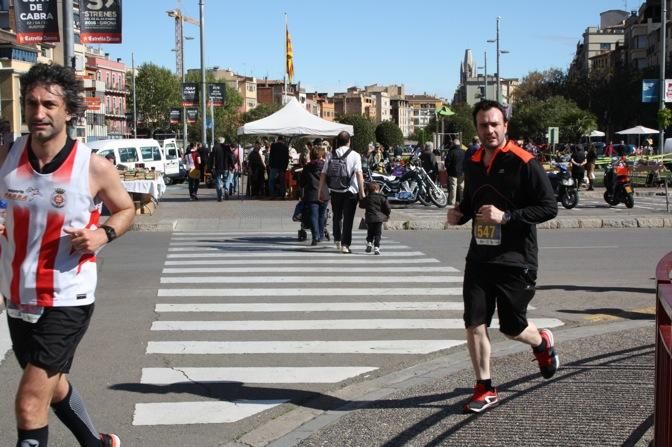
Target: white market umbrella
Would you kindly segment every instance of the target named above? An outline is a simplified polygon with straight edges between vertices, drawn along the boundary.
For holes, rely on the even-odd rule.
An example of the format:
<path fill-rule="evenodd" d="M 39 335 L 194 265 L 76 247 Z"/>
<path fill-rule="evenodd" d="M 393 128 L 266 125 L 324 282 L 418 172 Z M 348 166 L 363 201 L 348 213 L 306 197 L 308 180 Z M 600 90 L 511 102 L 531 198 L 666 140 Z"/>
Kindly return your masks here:
<path fill-rule="evenodd" d="M 656 134 L 660 132 L 655 129 L 648 128 L 640 125 L 634 127 L 616 132 L 616 134 L 625 135 L 637 135 L 652 134 Z"/>
<path fill-rule="evenodd" d="M 638 146 L 640 146 L 641 135 L 658 134 L 659 132 L 658 130 L 645 127 L 645 126 L 638 125 L 634 127 L 620 131 L 616 132 L 616 134 L 623 135 L 638 135 Z"/>
<path fill-rule="evenodd" d="M 596 137 L 604 137 L 606 133 L 598 130 L 593 130 L 588 134 L 582 135 L 585 137 L 591 138 Z"/>

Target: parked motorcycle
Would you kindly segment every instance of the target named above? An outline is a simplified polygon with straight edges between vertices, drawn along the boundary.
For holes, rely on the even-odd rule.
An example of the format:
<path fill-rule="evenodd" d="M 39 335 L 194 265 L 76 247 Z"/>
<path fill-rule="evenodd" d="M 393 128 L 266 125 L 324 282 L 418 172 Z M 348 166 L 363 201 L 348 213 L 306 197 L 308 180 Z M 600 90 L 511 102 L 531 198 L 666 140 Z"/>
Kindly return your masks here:
<path fill-rule="evenodd" d="M 565 162 L 551 164 L 556 170 L 547 173 L 554 191 L 557 201 L 561 203 L 566 209 L 572 209 L 579 203 L 579 197 L 578 186 L 572 177 L 571 173 L 568 168 L 569 164 Z"/>
<path fill-rule="evenodd" d="M 633 208 L 634 204 L 634 189 L 630 177 L 630 168 L 625 164 L 617 163 L 607 167 L 604 177 L 604 182 L 606 190 L 603 197 L 606 202 L 611 206 L 615 206 L 623 202 L 627 208 Z"/>
<path fill-rule="evenodd" d="M 448 202 L 447 196 L 440 186 L 433 182 L 430 177 L 420 164 L 419 157 L 415 156 L 406 166 L 405 172 L 399 176 L 388 176 L 374 172 L 367 169 L 365 173 L 366 180 L 378 183 L 380 187 L 381 193 L 387 197 L 389 201 L 405 203 L 409 204 L 418 201 L 425 205 L 432 203 L 440 208 L 446 207 Z"/>

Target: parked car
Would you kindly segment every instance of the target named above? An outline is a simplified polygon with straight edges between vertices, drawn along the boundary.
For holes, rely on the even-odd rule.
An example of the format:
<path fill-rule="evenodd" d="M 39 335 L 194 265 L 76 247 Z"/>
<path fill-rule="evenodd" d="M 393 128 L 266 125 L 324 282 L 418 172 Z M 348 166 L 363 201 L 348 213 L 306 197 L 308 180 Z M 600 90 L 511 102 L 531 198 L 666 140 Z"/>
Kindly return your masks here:
<path fill-rule="evenodd" d="M 122 165 L 129 169 L 140 167 L 150 169 L 154 168 L 158 172 L 163 173 L 165 183 L 170 184 L 177 179 L 181 179 L 179 152 L 177 146 L 166 146 L 166 150 L 171 154 L 169 160 L 159 142 L 153 139 L 110 139 L 108 140 L 99 140 L 87 143 L 97 154 L 104 157 L 111 153 L 114 154 L 116 165 Z"/>

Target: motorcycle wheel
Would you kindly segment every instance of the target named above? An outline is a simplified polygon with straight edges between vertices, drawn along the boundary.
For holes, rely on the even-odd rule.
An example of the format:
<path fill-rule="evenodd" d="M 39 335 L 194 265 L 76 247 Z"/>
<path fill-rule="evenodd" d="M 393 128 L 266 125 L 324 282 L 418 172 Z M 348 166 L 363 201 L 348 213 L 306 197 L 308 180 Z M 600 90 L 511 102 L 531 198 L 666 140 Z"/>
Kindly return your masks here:
<path fill-rule="evenodd" d="M 562 206 L 567 209 L 571 209 L 575 207 L 579 202 L 579 198 L 578 191 L 572 190 L 567 190 L 561 195 L 560 199 Z"/>
<path fill-rule="evenodd" d="M 428 192 L 431 200 L 437 207 L 441 208 L 445 208 L 448 203 L 448 199 L 446 194 L 443 190 L 438 187 L 434 188 L 431 188 Z"/>
<path fill-rule="evenodd" d="M 624 198 L 624 202 L 627 208 L 633 208 L 634 206 L 634 198 L 632 194 L 626 194 Z"/>
<path fill-rule="evenodd" d="M 618 202 L 613 199 L 606 190 L 603 196 L 603 197 L 606 203 L 607 203 L 611 206 L 615 206 L 618 205 Z"/>
<path fill-rule="evenodd" d="M 428 197 L 427 191 L 423 189 L 421 189 L 418 193 L 418 197 L 417 195 L 418 200 L 422 205 L 426 206 L 430 206 L 432 203 L 430 197 Z"/>

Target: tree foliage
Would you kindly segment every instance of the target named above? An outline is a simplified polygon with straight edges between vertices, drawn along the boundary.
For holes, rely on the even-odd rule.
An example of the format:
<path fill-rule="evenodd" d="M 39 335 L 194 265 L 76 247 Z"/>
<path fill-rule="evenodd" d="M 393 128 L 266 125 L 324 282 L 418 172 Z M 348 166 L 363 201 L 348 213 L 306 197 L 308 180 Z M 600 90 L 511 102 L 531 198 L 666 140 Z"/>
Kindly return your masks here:
<path fill-rule="evenodd" d="M 391 121 L 382 121 L 375 129 L 375 137 L 377 142 L 388 148 L 394 147 L 399 145 L 403 145 L 404 140 L 402 131 L 397 124 Z"/>
<path fill-rule="evenodd" d="M 451 108 L 455 114 L 446 119 L 444 129 L 446 133 L 461 133 L 462 137 L 462 143 L 469 141 L 476 135 L 476 130 L 473 123 L 472 108 L 466 104 L 459 104 L 451 106 Z"/>
<path fill-rule="evenodd" d="M 544 141 L 548 127 L 560 127 L 559 135 L 560 141 L 570 143 L 580 141 L 581 136 L 597 128 L 597 119 L 593 114 L 579 108 L 574 101 L 558 96 L 553 96 L 546 99 L 538 99 L 534 97 L 530 97 L 523 102 L 515 103 L 514 112 L 508 126 L 509 134 L 513 139 L 529 139 L 539 142 Z"/>
<path fill-rule="evenodd" d="M 349 114 L 343 116 L 337 117 L 337 121 L 343 124 L 349 124 L 353 126 L 354 135 L 351 140 L 351 148 L 352 148 L 361 154 L 366 154 L 368 144 L 375 140 L 375 126 L 369 119 L 361 115 L 353 114 Z"/>
<path fill-rule="evenodd" d="M 181 101 L 180 83 L 176 76 L 168 69 L 149 63 L 145 63 L 138 68 L 135 81 L 136 111 L 144 115 L 145 124 L 152 129 L 168 127 L 170 109 L 179 106 Z M 133 95 L 127 95 L 127 110 L 133 110 Z M 130 90 L 132 86 L 132 74 L 128 73 L 127 85 Z"/>

